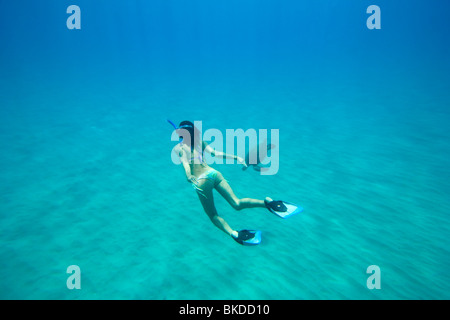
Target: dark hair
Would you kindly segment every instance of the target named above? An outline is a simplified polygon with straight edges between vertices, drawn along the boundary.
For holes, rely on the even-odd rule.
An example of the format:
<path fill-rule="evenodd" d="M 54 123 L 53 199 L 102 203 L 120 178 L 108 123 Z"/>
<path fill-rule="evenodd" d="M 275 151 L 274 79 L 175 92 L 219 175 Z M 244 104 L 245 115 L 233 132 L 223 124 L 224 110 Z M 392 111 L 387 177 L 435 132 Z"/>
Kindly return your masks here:
<path fill-rule="evenodd" d="M 183 121 L 179 124 L 178 129 L 183 129 L 189 132 L 190 137 L 190 141 L 189 141 L 191 149 L 192 150 L 194 149 L 196 141 L 198 143 L 196 144 L 201 144 L 200 137 L 200 133 L 193 123 L 189 121 Z"/>

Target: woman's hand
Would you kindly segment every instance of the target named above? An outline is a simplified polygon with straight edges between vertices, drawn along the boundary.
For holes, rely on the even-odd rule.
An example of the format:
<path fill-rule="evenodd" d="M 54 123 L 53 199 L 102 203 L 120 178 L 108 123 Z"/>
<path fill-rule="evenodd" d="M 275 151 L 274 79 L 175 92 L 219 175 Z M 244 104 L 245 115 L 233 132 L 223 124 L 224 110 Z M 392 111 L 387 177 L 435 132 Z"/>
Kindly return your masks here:
<path fill-rule="evenodd" d="M 190 175 L 187 177 L 187 181 L 190 183 L 192 183 L 196 184 L 198 182 L 196 177 L 194 175 Z"/>
<path fill-rule="evenodd" d="M 239 163 L 246 167 L 248 167 L 246 163 L 245 164 L 245 160 L 241 157 L 237 156 L 236 158 L 238 162 Z"/>

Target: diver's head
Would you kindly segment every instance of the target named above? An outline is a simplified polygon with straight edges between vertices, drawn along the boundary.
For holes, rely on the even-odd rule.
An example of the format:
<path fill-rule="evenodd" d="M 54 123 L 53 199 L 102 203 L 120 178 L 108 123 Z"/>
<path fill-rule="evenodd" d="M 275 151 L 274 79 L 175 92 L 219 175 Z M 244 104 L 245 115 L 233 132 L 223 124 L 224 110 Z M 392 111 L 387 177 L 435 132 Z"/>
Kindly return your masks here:
<path fill-rule="evenodd" d="M 189 121 L 182 121 L 179 125 L 177 131 L 177 132 L 183 140 L 183 143 L 190 145 L 192 148 L 197 144 L 201 142 L 200 138 L 200 134 L 199 130 L 195 127 L 193 123 Z"/>
<path fill-rule="evenodd" d="M 179 123 L 181 124 L 178 125 L 178 129 L 184 129 L 188 131 L 188 132 L 192 134 L 194 133 L 194 129 L 195 127 L 193 123 L 189 121 L 186 120 Z"/>

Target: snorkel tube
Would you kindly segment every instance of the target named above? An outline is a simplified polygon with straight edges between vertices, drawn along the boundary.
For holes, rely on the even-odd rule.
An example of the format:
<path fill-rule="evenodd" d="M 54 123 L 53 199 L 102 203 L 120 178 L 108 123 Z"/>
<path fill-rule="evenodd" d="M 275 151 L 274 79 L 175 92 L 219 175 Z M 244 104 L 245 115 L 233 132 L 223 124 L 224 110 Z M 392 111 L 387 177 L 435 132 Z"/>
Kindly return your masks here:
<path fill-rule="evenodd" d="M 176 131 L 178 128 L 171 120 L 167 119 L 168 123 L 172 125 Z"/>
<path fill-rule="evenodd" d="M 174 130 L 178 130 L 179 129 L 175 124 L 175 123 L 168 119 L 167 118 L 168 123 L 172 125 L 174 129 Z M 179 140 L 180 143 L 183 139 L 180 135 Z"/>

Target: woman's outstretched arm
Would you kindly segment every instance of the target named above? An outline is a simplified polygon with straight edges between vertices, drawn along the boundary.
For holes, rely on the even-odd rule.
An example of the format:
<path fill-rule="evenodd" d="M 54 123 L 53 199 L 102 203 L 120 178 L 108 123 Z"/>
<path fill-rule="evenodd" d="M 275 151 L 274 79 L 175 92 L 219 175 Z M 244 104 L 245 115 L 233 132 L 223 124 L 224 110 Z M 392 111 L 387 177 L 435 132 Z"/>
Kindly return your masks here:
<path fill-rule="evenodd" d="M 243 158 L 236 155 L 230 154 L 225 153 L 221 151 L 218 151 L 212 148 L 205 142 L 203 142 L 204 146 L 204 151 L 206 151 L 218 158 L 229 159 L 237 160 L 238 162 L 246 167 L 247 167 L 247 164 L 246 164 L 244 159 Z"/>

